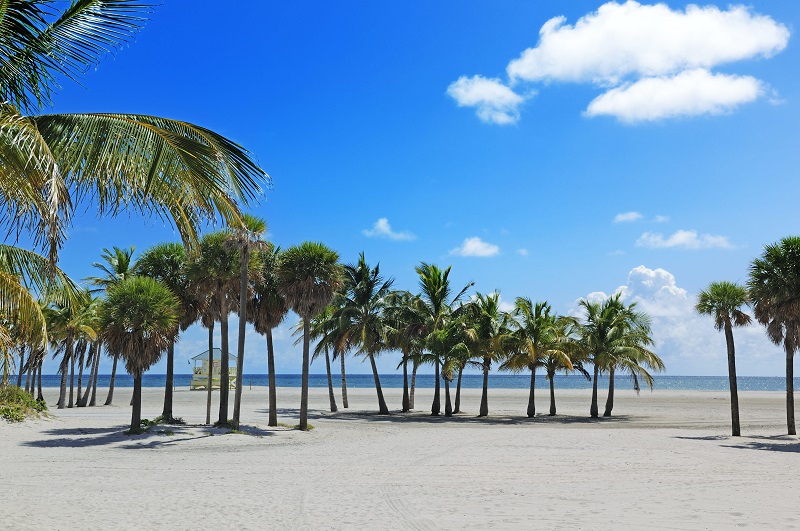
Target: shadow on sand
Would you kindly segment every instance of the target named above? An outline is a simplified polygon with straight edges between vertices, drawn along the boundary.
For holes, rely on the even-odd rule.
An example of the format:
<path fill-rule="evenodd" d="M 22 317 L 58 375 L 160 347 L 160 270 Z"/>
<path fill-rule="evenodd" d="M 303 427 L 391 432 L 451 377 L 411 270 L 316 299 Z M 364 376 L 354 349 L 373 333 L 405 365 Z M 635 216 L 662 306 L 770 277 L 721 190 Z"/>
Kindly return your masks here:
<path fill-rule="evenodd" d="M 750 436 L 738 437 L 717 435 L 715 436 L 704 436 L 692 437 L 684 436 L 674 437 L 678 439 L 704 441 L 724 441 L 737 444 L 720 444 L 721 447 L 740 449 L 770 451 L 788 453 L 800 453 L 800 442 L 796 437 L 787 435 L 767 436 Z"/>

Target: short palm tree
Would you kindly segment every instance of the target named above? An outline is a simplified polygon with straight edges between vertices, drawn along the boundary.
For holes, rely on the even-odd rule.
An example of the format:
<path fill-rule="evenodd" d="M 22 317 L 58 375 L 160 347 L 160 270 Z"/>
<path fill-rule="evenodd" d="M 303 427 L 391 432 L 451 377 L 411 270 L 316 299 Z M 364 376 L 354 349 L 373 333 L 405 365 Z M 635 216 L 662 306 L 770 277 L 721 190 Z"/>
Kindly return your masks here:
<path fill-rule="evenodd" d="M 311 360 L 311 364 L 319 357 L 324 355 L 325 359 L 330 409 L 331 412 L 337 412 L 338 408 L 336 404 L 333 388 L 331 368 L 330 352 L 337 350 L 340 343 L 340 337 L 334 316 L 336 308 L 328 304 L 325 309 L 312 319 L 311 326 L 311 339 L 317 341 Z M 302 333 L 302 321 L 294 327 L 295 333 Z M 302 341 L 302 336 L 295 343 Z"/>
<path fill-rule="evenodd" d="M 771 341 L 776 344 L 783 344 L 786 360 L 786 405 L 788 434 L 795 435 L 796 431 L 794 408 L 794 373 L 793 360 L 794 354 L 800 347 L 800 237 L 787 237 L 774 244 L 766 246 L 761 256 L 752 262 L 747 285 L 755 317 L 764 326 Z"/>
<path fill-rule="evenodd" d="M 552 335 L 552 342 L 549 348 L 544 352 L 539 361 L 540 365 L 545 371 L 546 378 L 549 382 L 550 396 L 550 403 L 549 416 L 555 416 L 557 412 L 555 397 L 555 390 L 554 379 L 557 372 L 562 370 L 566 373 L 573 371 L 579 372 L 590 380 L 590 375 L 583 367 L 583 352 L 580 348 L 574 335 L 577 324 L 574 318 L 563 316 L 556 316 L 553 324 Z"/>
<path fill-rule="evenodd" d="M 408 363 L 412 360 L 415 368 L 422 349 L 422 343 L 419 336 L 415 333 L 413 327 L 415 312 L 414 308 L 418 306 L 421 302 L 417 297 L 406 291 L 393 291 L 387 298 L 387 306 L 385 311 L 388 347 L 402 351 L 401 365 L 403 370 L 403 394 L 401 408 L 402 412 L 407 412 L 413 409 L 412 396 L 409 384 Z"/>
<path fill-rule="evenodd" d="M 176 341 L 179 321 L 180 303 L 176 296 L 163 284 L 156 280 L 145 277 L 132 277 L 118 283 L 110 289 L 103 304 L 102 323 L 106 348 L 115 356 L 123 359 L 127 371 L 134 379 L 134 387 L 130 433 L 140 432 L 141 410 L 142 373 L 156 363 L 168 346 Z"/>
<path fill-rule="evenodd" d="M 695 308 L 700 314 L 709 315 L 714 318 L 714 326 L 719 331 L 724 331 L 726 340 L 728 360 L 729 383 L 731 399 L 732 436 L 740 436 L 740 428 L 735 359 L 735 348 L 732 327 L 737 326 L 745 326 L 751 323 L 751 317 L 740 309 L 747 303 L 747 290 L 738 284 L 723 281 L 721 282 L 712 282 L 706 290 L 702 290 L 698 296 L 698 301 Z"/>
<path fill-rule="evenodd" d="M 387 330 L 385 313 L 393 279 L 384 280 L 380 273 L 380 264 L 372 268 L 367 264 L 362 252 L 356 264 L 348 264 L 343 267 L 343 287 L 340 298 L 336 302 L 337 310 L 332 318 L 336 321 L 341 338 L 340 351 L 354 349 L 370 361 L 379 405 L 379 414 L 389 414 L 388 408 L 385 402 L 376 365 L 375 358 L 381 351 L 387 348 Z"/>
<path fill-rule="evenodd" d="M 317 242 L 305 242 L 288 249 L 281 254 L 277 269 L 277 274 L 279 290 L 292 310 L 303 320 L 303 347 L 302 382 L 299 429 L 305 432 L 308 428 L 307 418 L 308 410 L 308 385 L 310 354 L 310 320 L 322 311 L 329 303 L 342 284 L 338 253 Z"/>
<path fill-rule="evenodd" d="M 91 305 L 91 297 L 87 289 L 79 300 L 67 305 L 55 305 L 52 319 L 54 332 L 57 338 L 55 355 L 63 355 L 60 368 L 62 374 L 58 406 L 58 410 L 67 407 L 72 408 L 73 404 L 75 353 L 76 343 L 85 338 L 92 340 L 97 339 L 97 318 L 94 310 Z M 68 378 L 70 383 L 69 402 L 66 393 Z"/>
<path fill-rule="evenodd" d="M 277 265 L 280 257 L 280 248 L 268 243 L 267 248 L 257 252 L 257 262 L 260 270 L 255 279 L 253 288 L 254 294 L 250 301 L 251 306 L 248 310 L 247 317 L 258 333 L 265 335 L 267 347 L 269 388 L 269 413 L 268 426 L 278 426 L 274 351 L 272 330 L 282 322 L 289 310 L 288 305 L 278 289 Z"/>
<path fill-rule="evenodd" d="M 488 381 L 492 363 L 502 360 L 508 353 L 512 343 L 511 316 L 500 309 L 500 297 L 499 292 L 486 295 L 478 293 L 470 304 L 469 319 L 475 331 L 476 337 L 474 352 L 480 360 L 483 374 L 482 394 L 479 412 L 479 416 L 488 416 Z"/>

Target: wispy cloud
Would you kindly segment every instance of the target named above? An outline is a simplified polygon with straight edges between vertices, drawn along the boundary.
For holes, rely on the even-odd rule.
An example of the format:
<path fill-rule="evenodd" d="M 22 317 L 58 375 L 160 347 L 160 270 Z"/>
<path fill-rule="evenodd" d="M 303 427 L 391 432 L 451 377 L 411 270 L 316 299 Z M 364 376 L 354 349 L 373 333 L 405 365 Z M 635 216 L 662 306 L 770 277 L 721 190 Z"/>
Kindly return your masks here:
<path fill-rule="evenodd" d="M 670 221 L 670 219 L 668 216 L 660 215 L 656 215 L 653 219 L 654 222 L 659 223 L 664 223 Z"/>
<path fill-rule="evenodd" d="M 640 219 L 643 217 L 641 213 L 635 211 L 626 212 L 617 214 L 614 218 L 613 222 L 615 223 L 632 222 Z"/>
<path fill-rule="evenodd" d="M 381 218 L 376 221 L 371 229 L 362 230 L 362 233 L 366 236 L 372 238 L 379 238 L 388 239 L 396 241 L 409 241 L 417 239 L 415 235 L 406 231 L 396 232 L 392 230 L 387 218 Z"/>
<path fill-rule="evenodd" d="M 645 232 L 636 242 L 636 246 L 651 248 L 672 248 L 695 249 L 718 248 L 729 249 L 734 248 L 727 237 L 707 234 L 699 234 L 694 230 L 679 230 L 667 237 L 660 233 Z"/>
<path fill-rule="evenodd" d="M 515 251 L 516 253 L 517 254 L 521 256 L 528 256 L 529 254 L 529 253 L 528 249 L 524 248 L 520 248 Z"/>
<path fill-rule="evenodd" d="M 483 122 L 503 125 L 516 123 L 519 118 L 519 106 L 524 102 L 526 98 L 518 94 L 499 80 L 477 76 L 470 77 L 462 76 L 448 87 L 447 94 L 455 100 L 459 106 L 474 107 L 477 115 Z"/>
<path fill-rule="evenodd" d="M 499 254 L 500 250 L 499 246 L 486 242 L 485 242 L 478 237 L 471 237 L 465 239 L 459 247 L 451 250 L 450 255 L 457 255 L 467 257 L 491 257 Z"/>

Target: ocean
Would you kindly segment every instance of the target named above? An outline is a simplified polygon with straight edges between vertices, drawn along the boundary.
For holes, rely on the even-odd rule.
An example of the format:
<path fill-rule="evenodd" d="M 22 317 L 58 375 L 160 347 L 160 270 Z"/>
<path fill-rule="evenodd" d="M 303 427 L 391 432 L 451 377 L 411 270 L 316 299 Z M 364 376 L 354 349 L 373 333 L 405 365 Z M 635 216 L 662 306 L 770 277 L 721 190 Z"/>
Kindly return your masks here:
<path fill-rule="evenodd" d="M 679 390 L 728 391 L 728 376 L 655 376 L 654 389 Z M 785 377 L 757 377 L 745 376 L 737 378 L 739 391 L 785 391 Z M 530 375 L 489 374 L 489 388 L 518 389 L 529 389 Z M 580 375 L 556 375 L 554 380 L 556 389 L 591 389 L 591 382 Z M 354 388 L 370 388 L 374 386 L 373 376 L 369 374 L 347 374 L 347 386 Z M 278 387 L 301 387 L 301 374 L 277 374 L 276 379 Z M 403 379 L 401 374 L 380 375 L 381 385 L 385 388 L 403 388 Z M 245 374 L 243 378 L 244 386 L 268 386 L 268 374 Z M 144 374 L 143 379 L 143 387 L 164 387 L 166 379 L 164 374 Z M 476 374 L 463 375 L 462 388 L 482 388 L 482 375 Z M 416 385 L 421 388 L 434 388 L 434 378 L 432 374 L 417 374 Z M 311 374 L 309 380 L 310 387 L 327 387 L 327 377 L 323 374 Z M 629 376 L 616 376 L 615 385 L 617 389 L 632 389 L 633 383 Z M 120 387 L 133 387 L 133 378 L 126 374 L 117 374 L 115 386 Z M 60 375 L 43 375 L 43 387 L 60 387 Z M 188 388 L 191 378 L 191 374 L 175 374 L 175 386 Z M 536 385 L 538 389 L 548 388 L 549 383 L 542 374 L 537 374 Z M 108 387 L 110 379 L 110 375 L 99 375 L 99 387 Z M 341 388 L 341 377 L 337 374 L 333 376 L 334 388 Z M 608 378 L 600 376 L 599 387 L 604 389 L 608 384 Z M 800 378 L 795 378 L 794 387 L 800 390 Z M 17 378 L 11 377 L 8 381 L 15 383 Z"/>

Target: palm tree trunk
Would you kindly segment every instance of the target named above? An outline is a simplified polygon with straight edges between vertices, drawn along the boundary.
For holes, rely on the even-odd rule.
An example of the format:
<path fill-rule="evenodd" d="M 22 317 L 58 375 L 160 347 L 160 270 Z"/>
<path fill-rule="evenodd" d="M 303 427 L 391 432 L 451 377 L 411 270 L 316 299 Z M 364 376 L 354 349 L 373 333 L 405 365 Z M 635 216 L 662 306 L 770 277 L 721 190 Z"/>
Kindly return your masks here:
<path fill-rule="evenodd" d="M 550 399 L 550 405 L 549 416 L 556 416 L 556 408 L 554 388 L 554 373 L 549 375 Z"/>
<path fill-rule="evenodd" d="M 303 353 L 301 387 L 301 398 L 299 424 L 300 431 L 308 431 L 307 415 L 308 411 L 308 405 L 309 365 L 310 335 L 310 319 L 307 317 L 303 317 Z"/>
<path fill-rule="evenodd" d="M 207 392 L 207 404 L 206 425 L 211 425 L 211 409 L 212 401 L 213 379 L 213 340 L 214 322 L 212 321 L 208 329 L 208 350 L 209 354 L 208 365 Z"/>
<path fill-rule="evenodd" d="M 412 365 L 412 372 L 410 389 L 409 394 L 409 409 L 414 411 L 415 407 L 415 386 L 417 370 L 419 365 L 417 360 L 415 359 Z"/>
<path fill-rule="evenodd" d="M 590 416 L 594 418 L 598 418 L 598 384 L 599 366 L 596 362 L 594 365 L 593 388 L 590 410 Z"/>
<path fill-rule="evenodd" d="M 339 353 L 340 359 L 341 369 L 342 391 L 342 399 L 344 408 L 348 408 L 347 388 L 346 383 L 345 363 L 345 359 L 344 352 Z"/>
<path fill-rule="evenodd" d="M 20 360 L 19 365 L 17 371 L 17 387 L 21 388 L 22 384 L 22 380 L 24 364 L 24 359 L 25 349 L 20 347 Z"/>
<path fill-rule="evenodd" d="M 725 322 L 725 333 L 728 356 L 729 383 L 731 399 L 731 408 L 732 436 L 740 436 L 740 422 L 739 417 L 738 394 L 735 360 L 735 348 L 732 330 L 732 326 L 730 322 Z"/>
<path fill-rule="evenodd" d="M 227 296 L 223 291 L 220 296 L 220 319 L 221 341 L 221 358 L 220 362 L 221 368 L 220 373 L 220 400 L 218 424 L 223 426 L 228 424 L 229 398 L 230 385 L 229 372 L 229 362 L 228 311 Z"/>
<path fill-rule="evenodd" d="M 86 407 L 89 399 L 91 390 L 92 388 L 94 372 L 94 360 L 96 355 L 95 344 L 96 343 L 92 342 L 89 349 L 88 356 L 88 360 L 90 371 L 87 380 L 87 385 L 85 390 L 81 396 L 78 401 L 78 407 Z"/>
<path fill-rule="evenodd" d="M 612 365 L 609 370 L 609 383 L 608 394 L 605 409 L 603 416 L 606 417 L 610 417 L 612 412 L 614 399 L 614 381 L 615 367 Z"/>
<path fill-rule="evenodd" d="M 277 420 L 276 382 L 274 352 L 272 331 L 270 328 L 266 333 L 267 350 L 268 360 L 269 396 L 269 411 L 268 426 L 274 427 L 278 425 Z"/>
<path fill-rule="evenodd" d="M 94 360 L 92 392 L 91 394 L 91 398 L 89 402 L 89 406 L 92 407 L 96 405 L 96 401 L 97 387 L 99 375 L 100 351 L 100 347 L 98 345 Z"/>
<path fill-rule="evenodd" d="M 490 367 L 490 361 L 488 357 L 489 356 L 485 356 L 483 362 L 483 377 L 482 394 L 480 407 L 479 412 L 479 417 L 483 417 L 488 415 L 488 379 Z"/>
<path fill-rule="evenodd" d="M 337 412 L 338 410 L 336 403 L 333 389 L 331 369 L 330 358 L 327 347 L 325 351 L 325 356 L 327 377 L 329 396 L 330 408 L 331 412 Z"/>
<path fill-rule="evenodd" d="M 75 366 L 75 361 L 74 350 L 70 357 L 70 362 L 69 389 L 69 399 L 67 407 L 72 409 L 74 405 L 73 399 L 74 395 L 74 388 Z"/>
<path fill-rule="evenodd" d="M 34 364 L 34 355 L 35 349 L 31 349 L 28 356 L 26 376 L 25 390 L 33 396 L 33 383 L 35 380 L 36 372 Z"/>
<path fill-rule="evenodd" d="M 445 416 L 450 418 L 453 414 L 453 409 L 451 404 L 450 393 L 450 380 L 447 376 L 443 375 L 444 382 L 445 388 Z"/>
<path fill-rule="evenodd" d="M 786 393 L 787 415 L 787 427 L 789 435 L 796 435 L 796 430 L 794 409 L 793 366 L 793 350 L 790 350 L 788 342 L 785 342 L 786 358 Z"/>
<path fill-rule="evenodd" d="M 454 406 L 454 414 L 460 413 L 460 398 L 462 378 L 464 368 L 463 364 L 459 369 L 457 380 L 457 387 Z"/>
<path fill-rule="evenodd" d="M 37 400 L 44 401 L 44 399 L 42 389 L 42 364 L 39 364 L 37 372 L 38 376 L 37 381 Z"/>
<path fill-rule="evenodd" d="M 529 398 L 527 410 L 527 416 L 530 418 L 535 417 L 536 413 L 535 408 L 535 382 L 536 368 L 532 363 L 529 367 L 531 371 L 530 387 L 529 394 Z"/>
<path fill-rule="evenodd" d="M 379 404 L 379 414 L 389 414 L 389 411 L 384 399 L 383 393 L 375 360 L 374 355 L 370 353 L 368 356 L 370 360 Z"/>
<path fill-rule="evenodd" d="M 173 399 L 174 377 L 174 344 L 170 343 L 167 350 L 167 358 L 166 377 L 164 403 L 162 414 L 162 419 L 167 422 L 171 422 L 174 420 L 173 415 Z"/>
<path fill-rule="evenodd" d="M 237 355 L 238 359 L 236 377 L 236 386 L 234 399 L 233 422 L 234 428 L 238 430 L 240 424 L 241 398 L 243 385 L 243 372 L 247 317 L 247 298 L 248 276 L 249 254 L 246 243 L 241 250 L 240 257 L 241 265 L 240 286 L 239 309 L 239 320 L 237 344 Z"/>
<path fill-rule="evenodd" d="M 439 360 L 437 359 L 435 363 L 435 383 L 434 396 L 431 409 L 431 416 L 439 416 L 441 407 L 440 400 L 440 371 Z"/>
<path fill-rule="evenodd" d="M 83 374 L 85 359 L 85 352 L 81 352 L 78 365 L 79 367 L 79 372 L 78 376 L 77 387 L 76 406 L 79 407 L 82 400 L 83 395 L 82 391 L 83 381 Z"/>
<path fill-rule="evenodd" d="M 132 432 L 136 432 L 140 429 L 141 419 L 141 403 L 142 381 L 142 374 L 138 374 L 134 376 L 134 386 L 132 402 L 132 414 L 130 430 Z"/>
<path fill-rule="evenodd" d="M 117 369 L 118 357 L 114 356 L 113 360 L 111 378 L 110 376 L 109 392 L 106 400 L 104 405 L 112 405 L 115 382 L 116 371 Z"/>
<path fill-rule="evenodd" d="M 403 387 L 402 408 L 402 412 L 409 412 L 409 394 L 408 371 L 408 356 L 404 354 L 403 365 Z"/>
<path fill-rule="evenodd" d="M 68 347 L 65 355 L 60 365 L 61 373 L 61 378 L 59 399 L 57 409 L 64 409 L 66 406 L 66 396 L 67 382 L 69 366 L 69 356 L 70 352 Z"/>

